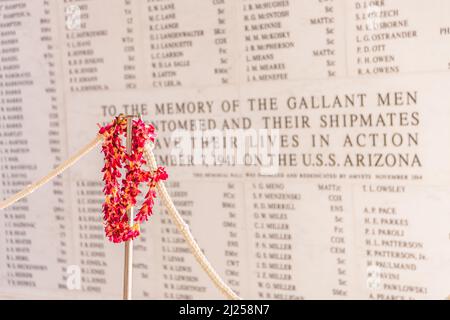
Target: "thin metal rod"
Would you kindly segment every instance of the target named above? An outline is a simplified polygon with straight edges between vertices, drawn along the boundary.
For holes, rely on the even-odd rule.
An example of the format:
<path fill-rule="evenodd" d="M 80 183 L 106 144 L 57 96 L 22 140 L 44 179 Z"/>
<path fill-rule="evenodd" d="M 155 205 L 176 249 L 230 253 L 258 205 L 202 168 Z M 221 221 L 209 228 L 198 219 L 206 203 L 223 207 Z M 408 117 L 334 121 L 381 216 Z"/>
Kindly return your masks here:
<path fill-rule="evenodd" d="M 132 266 L 133 260 L 133 244 L 132 240 L 130 240 L 125 242 L 124 267 L 123 290 L 123 300 L 132 300 L 132 278 L 133 270 Z M 126 149 L 127 154 L 131 154 L 132 150 L 132 120 L 133 116 L 127 116 L 127 126 Z M 133 221 L 134 217 L 133 212 L 133 206 L 127 211 L 130 226 L 133 225 Z"/>

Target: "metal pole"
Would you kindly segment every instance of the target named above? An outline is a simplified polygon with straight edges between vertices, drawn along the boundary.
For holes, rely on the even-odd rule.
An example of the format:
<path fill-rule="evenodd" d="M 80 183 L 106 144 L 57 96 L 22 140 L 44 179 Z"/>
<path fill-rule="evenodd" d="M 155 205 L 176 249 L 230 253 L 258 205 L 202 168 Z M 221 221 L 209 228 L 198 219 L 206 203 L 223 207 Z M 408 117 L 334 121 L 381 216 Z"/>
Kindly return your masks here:
<path fill-rule="evenodd" d="M 123 300 L 132 300 L 132 277 L 133 269 L 132 271 L 133 255 L 133 244 L 132 240 L 130 240 L 125 242 L 124 270 L 123 289 Z M 127 129 L 126 148 L 126 152 L 131 155 L 132 149 L 132 128 L 133 116 L 127 116 Z M 132 226 L 134 217 L 133 212 L 133 206 L 127 211 L 130 226 Z"/>

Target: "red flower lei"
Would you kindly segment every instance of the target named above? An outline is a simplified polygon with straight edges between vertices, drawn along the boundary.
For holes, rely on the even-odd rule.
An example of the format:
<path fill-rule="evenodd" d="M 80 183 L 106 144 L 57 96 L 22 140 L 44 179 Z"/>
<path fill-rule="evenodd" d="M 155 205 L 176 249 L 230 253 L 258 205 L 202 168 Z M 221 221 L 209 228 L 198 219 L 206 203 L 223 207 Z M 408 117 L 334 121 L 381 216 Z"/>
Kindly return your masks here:
<path fill-rule="evenodd" d="M 99 133 L 104 136 L 102 147 L 102 152 L 104 156 L 103 178 L 105 185 L 103 191 L 105 195 L 105 201 L 103 205 L 103 216 L 106 235 L 110 241 L 117 243 L 136 238 L 140 233 L 140 223 L 147 220 L 151 214 L 156 196 L 155 188 L 158 181 L 167 179 L 168 175 L 163 167 L 159 167 L 155 172 L 146 171 L 141 168 L 146 162 L 143 156 L 145 144 L 150 141 L 154 142 L 155 136 L 155 131 L 153 125 L 146 125 L 141 119 L 133 120 L 132 146 L 132 150 L 131 154 L 127 154 L 121 140 L 121 136 L 126 136 L 127 118 L 121 114 L 113 120 L 110 124 L 100 128 Z M 142 192 L 138 189 L 141 183 L 147 183 L 149 187 L 142 206 L 134 219 L 134 224 L 130 227 L 127 210 L 131 207 L 136 205 L 136 197 Z M 122 175 L 120 171 L 121 167 L 126 169 L 126 175 L 120 186 L 118 180 Z"/>

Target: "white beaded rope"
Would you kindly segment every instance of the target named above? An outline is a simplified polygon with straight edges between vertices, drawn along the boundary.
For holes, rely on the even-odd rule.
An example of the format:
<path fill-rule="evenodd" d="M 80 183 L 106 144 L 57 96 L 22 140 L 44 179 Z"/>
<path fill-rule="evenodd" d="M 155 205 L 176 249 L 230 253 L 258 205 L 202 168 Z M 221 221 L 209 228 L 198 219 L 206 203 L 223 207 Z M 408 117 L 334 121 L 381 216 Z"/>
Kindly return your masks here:
<path fill-rule="evenodd" d="M 211 265 L 201 250 L 190 231 L 188 226 L 184 221 L 178 212 L 171 199 L 163 182 L 159 181 L 157 184 L 157 190 L 170 216 L 177 228 L 184 238 L 197 261 L 218 289 L 228 298 L 234 300 L 239 300 L 241 299 L 220 277 Z M 103 135 L 97 135 L 95 139 L 82 148 L 78 152 L 51 171 L 47 175 L 8 198 L 0 202 L 0 210 L 7 208 L 23 198 L 29 195 L 75 164 L 79 160 L 95 148 L 103 139 Z M 144 156 L 151 170 L 157 170 L 157 165 L 155 158 L 151 149 L 151 145 L 147 144 L 144 152 Z"/>

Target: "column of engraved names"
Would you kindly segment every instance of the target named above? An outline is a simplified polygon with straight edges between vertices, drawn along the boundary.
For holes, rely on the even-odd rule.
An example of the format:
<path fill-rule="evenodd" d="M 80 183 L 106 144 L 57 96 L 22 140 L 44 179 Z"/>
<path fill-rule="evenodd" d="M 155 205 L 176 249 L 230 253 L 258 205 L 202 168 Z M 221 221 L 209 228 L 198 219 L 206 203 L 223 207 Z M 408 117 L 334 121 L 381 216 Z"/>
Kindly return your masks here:
<path fill-rule="evenodd" d="M 148 86 L 155 88 L 190 86 L 209 84 L 213 81 L 219 84 L 214 68 L 217 66 L 217 57 L 221 55 L 222 51 L 216 54 L 211 54 L 214 47 L 214 42 L 218 39 L 217 32 L 213 34 L 213 27 L 210 23 L 210 19 L 215 9 L 214 3 L 209 1 L 203 2 L 188 0 L 181 2 L 170 0 L 165 1 L 155 0 L 147 0 L 144 21 L 144 28 L 145 46 L 144 51 L 149 81 Z M 206 28 L 210 28 L 212 36 L 208 35 Z M 195 6 L 199 10 L 192 10 Z"/>
<path fill-rule="evenodd" d="M 408 194 L 409 188 L 404 186 L 366 184 L 358 188 L 355 193 L 368 200 L 364 203 L 358 203 L 357 208 L 362 215 L 363 229 L 363 236 L 366 266 L 365 270 L 368 299 L 425 299 L 428 293 L 427 282 L 422 282 L 424 278 L 416 276 L 424 271 L 428 259 L 425 253 L 426 244 L 419 239 L 409 236 L 414 227 L 412 223 L 417 220 L 411 216 L 412 210 L 416 210 L 415 215 L 419 214 L 416 205 L 408 208 L 408 204 L 412 204 L 415 200 L 410 199 Z M 381 200 L 377 195 L 383 195 Z"/>
<path fill-rule="evenodd" d="M 21 190 L 39 176 L 38 171 L 47 171 L 59 156 L 59 126 L 51 121 L 55 116 L 56 89 L 54 85 L 55 61 L 51 53 L 53 48 L 54 34 L 48 27 L 51 23 L 52 9 L 48 1 L 28 3 L 23 1 L 11 1 L 0 4 L 1 57 L 0 64 L 0 145 L 1 197 L 4 198 Z M 29 197 L 5 210 L 3 220 L 5 232 L 3 242 L 4 246 L 4 264 L 6 286 L 31 288 L 40 286 L 53 289 L 62 285 L 60 274 L 55 277 L 55 282 L 45 280 L 46 273 L 59 271 L 53 262 L 64 263 L 64 249 L 59 250 L 57 245 L 54 250 L 45 251 L 49 241 L 60 243 L 51 225 L 55 222 L 52 210 L 61 209 L 58 204 L 63 204 L 62 191 L 56 181 L 50 189 L 41 190 L 40 197 Z M 47 123 L 50 121 L 51 132 L 36 127 L 35 123 Z M 40 113 L 35 115 L 32 105 L 39 100 Z M 46 151 L 39 157 L 31 157 L 32 152 L 37 154 L 42 150 Z M 39 31 L 30 36 L 27 29 L 35 29 Z M 39 63 L 29 63 L 33 59 Z M 45 233 L 47 238 L 40 237 Z M 53 112 L 49 111 L 52 104 Z M 58 233 L 63 238 L 64 234 Z"/>
<path fill-rule="evenodd" d="M 272 182 L 268 180 L 261 182 L 247 183 L 245 191 L 250 201 L 247 206 L 251 218 L 247 220 L 249 224 L 250 236 L 250 246 L 251 258 L 250 263 L 254 263 L 251 276 L 252 292 L 255 298 L 272 299 L 300 299 L 297 276 L 294 271 L 295 250 L 294 252 L 295 230 L 291 229 L 291 223 L 295 217 L 297 205 L 301 199 L 301 194 L 289 188 L 282 182 Z"/>
<path fill-rule="evenodd" d="M 13 164 L 23 162 L 21 156 L 30 152 L 29 143 L 24 137 L 24 110 L 23 95 L 27 87 L 33 84 L 30 72 L 21 66 L 20 55 L 21 48 L 20 27 L 24 24 L 22 16 L 30 16 L 26 6 L 17 2 L 0 5 L 1 24 L 0 29 L 2 42 L 0 62 L 0 117 L 0 138 L 1 199 L 5 198 L 18 191 L 30 182 L 29 173 L 36 170 L 37 166 L 31 163 L 18 166 Z M 3 216 L 1 229 L 3 230 L 2 238 L 3 248 L 2 257 L 3 285 L 12 286 L 21 285 L 36 286 L 33 275 L 29 276 L 28 272 L 20 267 L 25 263 L 15 260 L 15 255 L 28 255 L 31 250 L 31 240 L 28 234 L 28 230 L 35 227 L 33 222 L 27 223 L 26 213 L 30 211 L 30 206 L 27 199 L 5 210 Z M 19 223 L 23 224 L 20 230 L 13 226 Z M 46 266 L 43 265 L 36 269 L 47 270 Z"/>
<path fill-rule="evenodd" d="M 168 299 L 196 299 L 199 295 L 203 296 L 207 289 L 200 281 L 196 271 L 192 269 L 197 266 L 194 261 L 190 251 L 183 238 L 171 221 L 169 216 L 165 213 L 160 213 L 161 237 L 163 293 L 163 298 Z M 177 209 L 187 224 L 191 221 L 193 213 L 192 209 L 194 204 L 189 191 L 180 181 L 176 181 L 171 179 L 166 185 Z"/>
<path fill-rule="evenodd" d="M 290 1 L 286 0 L 282 1 L 276 0 L 271 1 L 263 0 L 247 0 L 242 3 L 241 11 L 242 27 L 242 41 L 243 45 L 240 49 L 243 53 L 242 69 L 243 75 L 242 80 L 249 82 L 286 80 L 290 78 L 288 59 L 286 55 L 294 49 L 295 45 L 287 25 L 292 14 L 291 9 Z"/>
<path fill-rule="evenodd" d="M 392 74 L 416 69 L 417 65 L 408 65 L 409 60 L 403 58 L 403 53 L 409 49 L 413 50 L 415 46 L 413 40 L 417 39 L 418 35 L 418 31 L 412 26 L 408 18 L 403 15 L 401 8 L 396 1 L 383 0 L 377 1 L 359 0 L 361 1 L 351 1 L 347 8 L 349 18 L 353 18 L 353 22 L 348 26 L 348 40 L 350 45 L 349 54 L 350 62 L 349 66 L 350 74 L 357 75 L 369 75 Z M 415 64 L 418 60 L 413 60 Z"/>
<path fill-rule="evenodd" d="M 75 1 L 65 0 L 60 11 L 65 20 L 65 29 L 63 41 L 63 60 L 66 76 L 66 89 L 70 92 L 81 92 L 132 89 L 137 88 L 139 81 L 138 77 L 137 62 L 136 26 L 140 23 L 135 14 L 137 10 L 135 2 L 128 0 L 112 0 L 107 3 L 101 0 L 85 1 Z"/>
<path fill-rule="evenodd" d="M 75 193 L 76 197 L 76 216 L 78 220 L 75 225 L 78 226 L 78 240 L 75 246 L 78 248 L 79 264 L 81 271 L 81 290 L 88 293 L 93 293 L 100 294 L 105 293 L 105 287 L 108 281 L 107 275 L 108 263 L 106 256 L 105 240 L 101 210 L 103 200 L 102 183 L 85 180 L 78 180 L 76 183 Z"/>

